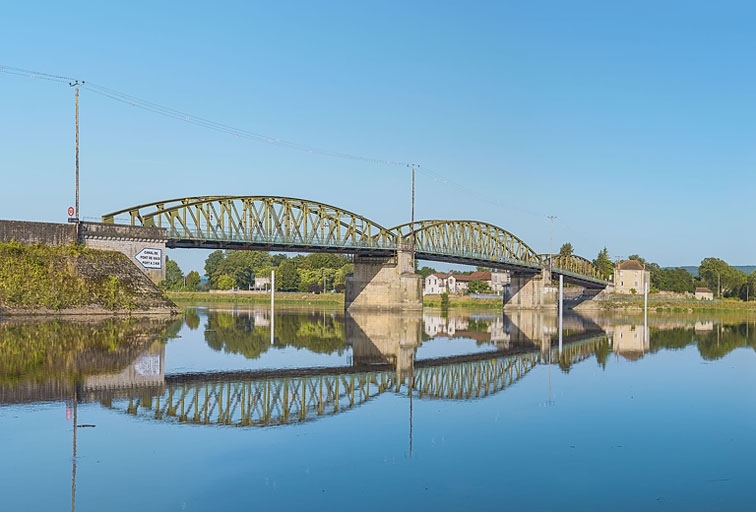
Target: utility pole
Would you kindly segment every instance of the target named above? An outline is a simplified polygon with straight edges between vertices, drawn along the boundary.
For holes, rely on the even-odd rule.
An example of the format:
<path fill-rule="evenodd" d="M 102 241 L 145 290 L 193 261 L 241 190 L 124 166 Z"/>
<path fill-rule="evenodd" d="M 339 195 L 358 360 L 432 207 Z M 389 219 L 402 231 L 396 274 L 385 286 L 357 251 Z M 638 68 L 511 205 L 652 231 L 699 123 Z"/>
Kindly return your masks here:
<path fill-rule="evenodd" d="M 549 258 L 549 271 L 551 272 L 553 268 L 553 226 L 554 220 L 558 217 L 554 216 L 547 216 L 550 221 L 550 235 Z"/>
<path fill-rule="evenodd" d="M 412 163 L 413 164 L 407 164 L 407 167 L 411 168 L 411 223 L 410 227 L 411 231 L 411 249 L 412 253 L 413 263 L 414 265 L 415 243 L 415 228 L 414 224 L 415 218 L 414 211 L 415 213 L 415 167 L 419 168 L 420 166 L 416 164 Z"/>
<path fill-rule="evenodd" d="M 75 88 L 75 153 L 75 167 L 76 165 L 75 174 L 75 217 L 74 221 L 78 223 L 80 218 L 79 213 L 79 87 L 85 83 L 84 81 L 80 82 L 77 80 L 74 82 L 69 83 L 69 86 Z"/>
<path fill-rule="evenodd" d="M 721 300 L 721 287 L 720 274 L 718 271 L 718 295 Z"/>

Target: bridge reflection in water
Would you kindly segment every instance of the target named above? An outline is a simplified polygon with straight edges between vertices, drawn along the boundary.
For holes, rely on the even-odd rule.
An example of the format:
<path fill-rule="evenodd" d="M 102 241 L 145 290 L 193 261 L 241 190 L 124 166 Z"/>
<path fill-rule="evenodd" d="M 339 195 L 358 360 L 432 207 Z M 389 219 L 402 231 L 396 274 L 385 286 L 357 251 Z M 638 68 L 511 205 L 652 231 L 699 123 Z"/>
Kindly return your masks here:
<path fill-rule="evenodd" d="M 540 364 L 556 363 L 566 369 L 590 356 L 599 344 L 607 342 L 604 331 L 592 321 L 576 316 L 565 319 L 565 346 L 560 354 L 557 345 L 556 317 L 533 312 L 520 312 L 514 317 L 505 316 L 484 318 L 454 317 L 442 319 L 420 313 L 395 315 L 355 314 L 344 317 L 345 344 L 352 349 L 352 365 L 338 367 L 161 375 L 165 386 L 157 389 L 154 382 L 123 400 L 105 398 L 103 405 L 146 419 L 199 425 L 268 426 L 298 423 L 344 412 L 359 406 L 387 392 L 423 399 L 467 400 L 485 397 L 505 390 Z M 486 341 L 482 351 L 469 354 L 417 359 L 418 347 L 434 336 L 444 336 L 451 325 L 456 336 L 474 332 Z M 110 378 L 113 384 L 127 374 L 134 375 L 138 373 L 127 369 L 121 376 Z M 157 364 L 153 361 L 148 368 L 164 370 L 164 362 Z M 106 389 L 113 388 L 101 379 L 97 382 Z M 475 331 L 467 331 L 471 323 L 477 323 Z M 134 363 L 145 365 L 143 358 Z"/>

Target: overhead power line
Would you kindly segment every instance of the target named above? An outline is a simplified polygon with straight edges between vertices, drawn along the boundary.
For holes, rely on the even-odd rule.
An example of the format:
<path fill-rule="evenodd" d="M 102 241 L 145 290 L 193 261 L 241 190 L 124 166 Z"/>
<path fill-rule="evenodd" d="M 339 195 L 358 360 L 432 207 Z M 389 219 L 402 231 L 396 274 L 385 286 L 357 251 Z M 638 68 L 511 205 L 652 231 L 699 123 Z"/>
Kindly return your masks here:
<path fill-rule="evenodd" d="M 236 137 L 317 155 L 396 167 L 404 167 L 412 163 L 389 159 L 370 157 L 303 144 L 231 126 L 133 96 L 98 84 L 87 80 L 85 88 L 93 93 L 124 104 L 170 118 Z M 502 200 L 495 200 L 481 193 L 480 187 L 472 187 L 453 180 L 427 167 L 416 167 L 418 173 L 426 176 L 434 181 L 458 189 L 478 201 L 501 209 L 505 208 L 536 217 L 548 218 L 547 214 L 516 206 Z M 33 79 L 38 79 L 69 84 L 78 80 L 71 77 L 0 65 L 0 73 L 8 74 Z"/>

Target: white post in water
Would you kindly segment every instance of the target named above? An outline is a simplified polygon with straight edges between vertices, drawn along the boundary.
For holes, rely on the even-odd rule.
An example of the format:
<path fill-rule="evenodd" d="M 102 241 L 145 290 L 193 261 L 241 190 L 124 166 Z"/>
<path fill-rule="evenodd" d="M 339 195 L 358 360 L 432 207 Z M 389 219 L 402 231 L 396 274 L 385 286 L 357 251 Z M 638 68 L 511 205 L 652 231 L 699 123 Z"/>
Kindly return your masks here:
<path fill-rule="evenodd" d="M 271 272 L 271 295 L 270 300 L 271 298 L 270 315 L 270 323 L 271 331 L 270 342 L 272 346 L 274 343 L 274 307 L 275 285 L 275 272 L 273 269 Z"/>
<path fill-rule="evenodd" d="M 560 274 L 559 279 L 559 297 L 558 312 L 559 316 L 558 320 L 559 338 L 559 354 L 562 355 L 562 346 L 563 336 L 562 332 L 563 328 L 563 275 Z"/>
<path fill-rule="evenodd" d="M 644 281 L 644 348 L 648 341 L 648 326 L 647 319 L 648 299 L 648 295 L 649 283 Z"/>

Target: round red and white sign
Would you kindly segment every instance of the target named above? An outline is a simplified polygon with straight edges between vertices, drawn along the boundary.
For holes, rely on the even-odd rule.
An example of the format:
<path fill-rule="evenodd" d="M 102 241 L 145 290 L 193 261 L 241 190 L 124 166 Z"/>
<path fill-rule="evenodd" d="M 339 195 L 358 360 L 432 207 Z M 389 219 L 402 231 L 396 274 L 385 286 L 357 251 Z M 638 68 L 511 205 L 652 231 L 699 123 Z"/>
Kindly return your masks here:
<path fill-rule="evenodd" d="M 74 208 L 71 206 L 69 206 L 68 209 L 68 216 L 72 218 L 75 212 Z"/>

